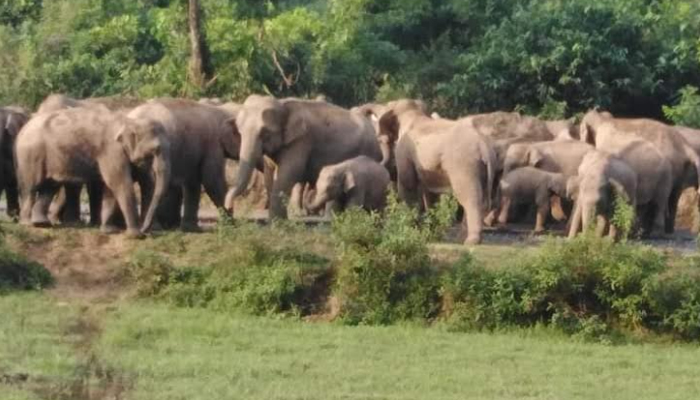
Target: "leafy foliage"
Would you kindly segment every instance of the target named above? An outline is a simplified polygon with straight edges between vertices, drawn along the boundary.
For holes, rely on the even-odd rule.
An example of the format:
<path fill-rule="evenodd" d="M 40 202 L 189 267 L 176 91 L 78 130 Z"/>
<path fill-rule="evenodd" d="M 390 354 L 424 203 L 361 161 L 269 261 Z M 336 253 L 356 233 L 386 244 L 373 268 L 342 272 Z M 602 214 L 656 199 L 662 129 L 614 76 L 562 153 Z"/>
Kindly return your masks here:
<path fill-rule="evenodd" d="M 126 0 L 115 2 L 96 0 L 18 0 L 0 2 L 0 103 L 34 106 L 50 92 L 63 92 L 76 97 L 128 94 L 146 98 L 165 95 L 219 97 L 240 100 L 252 92 L 307 97 L 323 94 L 340 105 L 349 106 L 369 101 L 411 96 L 423 98 L 444 116 L 455 116 L 477 111 L 520 110 L 549 117 L 571 116 L 597 104 L 616 113 L 662 117 L 662 105 L 673 104 L 679 91 L 688 85 L 700 87 L 698 36 L 700 29 L 700 3 L 694 0 L 530 0 L 515 2 L 488 0 L 269 0 L 201 0 L 204 14 L 204 28 L 213 76 L 204 89 L 189 87 L 187 78 L 188 42 L 185 2 L 177 0 Z"/>

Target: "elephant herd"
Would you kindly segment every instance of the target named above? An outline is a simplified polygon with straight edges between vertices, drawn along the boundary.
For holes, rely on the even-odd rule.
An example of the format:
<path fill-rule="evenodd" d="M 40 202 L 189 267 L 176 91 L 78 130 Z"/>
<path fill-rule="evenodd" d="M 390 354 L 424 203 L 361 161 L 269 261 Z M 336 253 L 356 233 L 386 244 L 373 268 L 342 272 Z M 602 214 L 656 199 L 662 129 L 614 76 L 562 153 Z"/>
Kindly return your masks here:
<path fill-rule="evenodd" d="M 484 225 L 507 224 L 523 204 L 536 209 L 535 232 L 544 232 L 549 214 L 559 220 L 568 219 L 570 237 L 591 225 L 599 235 L 619 235 L 611 221 L 617 199 L 624 201 L 636 209 L 636 228 L 643 234 L 672 233 L 680 192 L 689 187 L 700 187 L 700 130 L 671 126 L 649 119 L 624 119 L 596 110 L 589 111 L 577 125 L 573 120 L 547 121 L 506 111 L 474 115 L 453 120 L 431 113 L 422 101 L 405 99 L 382 104 L 367 104 L 347 110 L 321 99 L 309 100 L 252 95 L 241 104 L 210 99 L 194 100 L 163 98 L 142 102 L 132 99 L 108 98 L 74 99 L 57 94 L 49 96 L 33 115 L 18 107 L 0 107 L 0 190 L 6 193 L 8 213 L 25 225 L 47 226 L 80 222 L 81 189 L 86 186 L 90 205 L 90 222 L 108 233 L 126 230 L 126 235 L 141 236 L 152 228 L 197 230 L 202 188 L 216 207 L 232 212 L 234 201 L 245 194 L 255 173 L 263 174 L 271 218 L 287 218 L 287 201 L 295 189 L 303 188 L 299 202 L 310 214 L 325 209 L 337 212 L 351 206 L 380 211 L 385 205 L 388 189 L 395 187 L 401 200 L 424 210 L 430 207 L 440 194 L 452 192 L 464 211 L 467 244 L 481 243 Z M 226 160 L 235 160 L 239 166 L 234 186 L 228 187 L 225 177 Z"/>

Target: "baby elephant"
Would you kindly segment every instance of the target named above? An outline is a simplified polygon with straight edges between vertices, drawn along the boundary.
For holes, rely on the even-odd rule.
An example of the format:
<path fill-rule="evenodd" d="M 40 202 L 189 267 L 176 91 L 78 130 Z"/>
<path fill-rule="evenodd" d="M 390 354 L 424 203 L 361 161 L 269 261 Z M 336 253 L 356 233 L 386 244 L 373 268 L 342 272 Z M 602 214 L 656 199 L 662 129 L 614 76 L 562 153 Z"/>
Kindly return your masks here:
<path fill-rule="evenodd" d="M 379 210 L 385 208 L 387 191 L 390 184 L 389 172 L 384 167 L 374 160 L 365 156 L 360 156 L 341 163 L 324 167 L 321 171 L 317 181 L 315 193 L 307 206 L 308 212 L 313 213 L 324 207 L 327 202 L 335 202 L 337 210 L 343 210 L 351 206 L 361 207 L 368 211 Z"/>
<path fill-rule="evenodd" d="M 511 205 L 525 203 L 534 203 L 537 207 L 537 213 L 536 224 L 534 232 L 539 233 L 545 231 L 545 224 L 547 216 L 550 210 L 550 197 L 553 195 L 564 197 L 566 193 L 566 179 L 563 174 L 547 172 L 533 167 L 524 167 L 512 171 L 507 174 L 501 179 L 500 184 L 501 202 L 498 220 L 500 224 L 506 224 L 508 220 L 508 213 Z"/>

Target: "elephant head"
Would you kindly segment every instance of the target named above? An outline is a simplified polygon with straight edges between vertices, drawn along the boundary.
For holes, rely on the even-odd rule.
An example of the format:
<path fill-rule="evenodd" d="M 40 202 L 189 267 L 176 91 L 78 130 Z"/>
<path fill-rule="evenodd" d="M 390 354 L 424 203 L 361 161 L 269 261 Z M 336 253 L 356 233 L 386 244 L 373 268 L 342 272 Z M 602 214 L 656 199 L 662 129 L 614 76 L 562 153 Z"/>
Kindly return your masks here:
<path fill-rule="evenodd" d="M 322 169 L 316 183 L 315 196 L 310 202 L 307 207 L 310 213 L 316 212 L 325 206 L 327 202 L 341 198 L 355 188 L 356 184 L 355 177 L 352 172 L 344 168 L 339 168 L 336 166 L 330 166 Z"/>
<path fill-rule="evenodd" d="M 170 151 L 170 143 L 164 126 L 159 122 L 147 119 L 133 118 L 125 118 L 124 123 L 115 138 L 123 147 L 131 162 L 138 167 L 150 167 L 154 178 L 154 193 L 143 221 L 142 232 L 148 231 L 152 224 L 156 210 L 167 189 L 170 179 L 171 162 Z"/>
<path fill-rule="evenodd" d="M 262 165 L 263 155 L 274 156 L 283 148 L 305 137 L 307 133 L 307 118 L 306 111 L 302 109 L 292 109 L 287 102 L 270 97 L 253 95 L 246 100 L 236 118 L 234 126 L 241 138 L 239 157 L 239 168 L 235 187 L 228 192 L 226 199 L 226 208 L 231 209 L 234 198 L 242 194 L 246 189 L 256 166 Z"/>
<path fill-rule="evenodd" d="M 596 218 L 602 215 L 612 215 L 613 209 L 616 196 L 627 203 L 630 203 L 630 196 L 622 184 L 617 180 L 612 177 L 607 179 L 582 179 L 576 200 L 580 204 L 581 210 L 582 226 L 585 231 Z M 605 229 L 605 223 L 598 219 L 596 230 L 597 235 L 602 236 Z"/>
<path fill-rule="evenodd" d="M 507 147 L 503 163 L 504 168 L 503 173 L 506 174 L 513 170 L 527 166 L 538 168 L 544 159 L 543 153 L 538 149 L 531 147 L 529 143 L 514 143 Z"/>
<path fill-rule="evenodd" d="M 24 125 L 27 123 L 29 118 L 27 113 L 20 109 L 12 107 L 8 107 L 0 110 L 0 116 L 4 115 L 4 119 L 0 117 L 0 130 L 0 145 L 3 155 L 8 159 L 12 159 L 13 145 L 15 139 Z"/>
<path fill-rule="evenodd" d="M 580 124 L 579 131 L 580 131 L 579 138 L 582 141 L 595 146 L 596 144 L 596 132 L 599 126 L 613 118 L 612 114 L 606 111 L 601 112 L 595 109 L 586 113 Z"/>

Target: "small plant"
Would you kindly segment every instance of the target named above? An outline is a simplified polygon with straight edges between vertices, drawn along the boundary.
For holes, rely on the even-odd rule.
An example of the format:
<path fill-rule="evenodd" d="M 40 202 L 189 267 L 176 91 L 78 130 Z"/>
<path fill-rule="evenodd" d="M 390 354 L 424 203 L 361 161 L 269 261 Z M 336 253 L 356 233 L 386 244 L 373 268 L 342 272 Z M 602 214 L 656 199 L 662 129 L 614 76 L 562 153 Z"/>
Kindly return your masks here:
<path fill-rule="evenodd" d="M 681 125 L 696 128 L 700 128 L 700 93 L 698 93 L 698 88 L 693 86 L 687 86 L 680 90 L 677 103 L 675 106 L 664 106 L 663 109 L 665 116 L 677 125 Z"/>
<path fill-rule="evenodd" d="M 389 197 L 387 208 L 382 215 L 367 213 L 359 209 L 350 209 L 333 221 L 333 234 L 340 247 L 335 292 L 341 302 L 341 316 L 347 324 L 387 324 L 400 320 L 423 320 L 435 317 L 439 309 L 439 276 L 429 256 L 428 244 L 431 238 L 443 236 L 456 208 L 450 200 L 441 201 L 435 212 L 422 220 L 416 210 L 399 201 L 393 191 Z"/>
<path fill-rule="evenodd" d="M 30 260 L 25 257 L 10 250 L 5 243 L 4 231 L 0 230 L 0 292 L 10 290 L 39 290 L 51 286 L 54 282 L 52 275 L 45 267 L 40 264 Z"/>
<path fill-rule="evenodd" d="M 610 223 L 617 228 L 619 237 L 624 241 L 630 236 L 634 227 L 636 217 L 635 208 L 620 196 L 616 194 L 614 200 L 614 209 L 613 216 Z"/>

